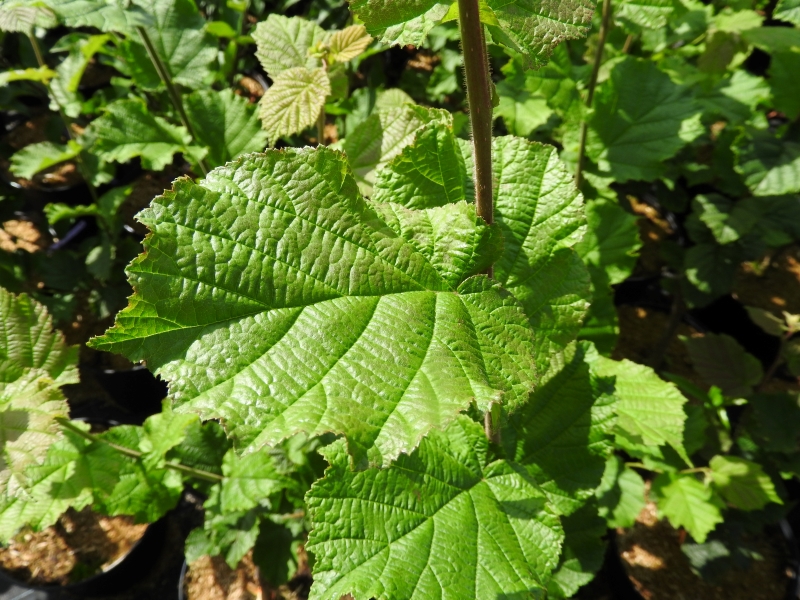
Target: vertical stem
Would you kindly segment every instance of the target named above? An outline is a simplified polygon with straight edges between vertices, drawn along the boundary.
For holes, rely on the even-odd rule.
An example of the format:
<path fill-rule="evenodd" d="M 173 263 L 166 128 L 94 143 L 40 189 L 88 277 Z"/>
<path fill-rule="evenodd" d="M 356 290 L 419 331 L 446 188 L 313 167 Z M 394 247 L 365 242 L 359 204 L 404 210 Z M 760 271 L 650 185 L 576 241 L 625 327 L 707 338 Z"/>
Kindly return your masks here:
<path fill-rule="evenodd" d="M 198 138 L 185 112 L 180 95 L 173 83 L 166 66 L 158 55 L 145 29 L 141 26 L 137 26 L 136 29 L 140 36 L 150 59 L 160 78 L 164 84 L 171 101 L 182 123 L 187 130 L 194 141 L 196 142 Z M 203 159 L 198 159 L 198 164 L 204 176 L 208 174 L 208 169 Z"/>
<path fill-rule="evenodd" d="M 74 140 L 71 119 L 67 116 L 62 107 L 53 94 L 49 81 L 45 83 L 49 97 L 56 106 L 61 119 L 66 129 L 68 139 Z M 93 201 L 96 203 L 98 199 L 97 191 L 93 185 L 83 162 L 82 158 L 79 153 L 76 157 L 76 162 L 79 170 L 87 186 Z M 28 37 L 40 68 L 46 67 L 41 49 L 33 33 L 29 33 Z"/>
<path fill-rule="evenodd" d="M 318 146 L 324 146 L 324 131 L 326 114 L 324 104 L 318 116 L 317 121 L 317 134 Z"/>
<path fill-rule="evenodd" d="M 603 0 L 601 20 L 598 43 L 595 54 L 593 66 L 587 90 L 586 106 L 590 109 L 592 105 L 606 40 L 609 28 L 611 0 Z M 584 119 L 581 125 L 579 148 L 576 173 L 576 187 L 580 188 L 582 183 L 582 174 L 588 128 L 588 122 Z"/>
<path fill-rule="evenodd" d="M 461 37 L 468 102 L 473 140 L 475 171 L 475 200 L 477 214 L 490 224 L 493 222 L 492 160 L 491 154 L 492 136 L 492 117 L 491 84 L 485 38 L 479 12 L 479 0 L 458 0 Z"/>
<path fill-rule="evenodd" d="M 622 49 L 622 53 L 626 54 L 629 52 L 635 37 L 633 34 L 629 34 L 627 37 Z"/>

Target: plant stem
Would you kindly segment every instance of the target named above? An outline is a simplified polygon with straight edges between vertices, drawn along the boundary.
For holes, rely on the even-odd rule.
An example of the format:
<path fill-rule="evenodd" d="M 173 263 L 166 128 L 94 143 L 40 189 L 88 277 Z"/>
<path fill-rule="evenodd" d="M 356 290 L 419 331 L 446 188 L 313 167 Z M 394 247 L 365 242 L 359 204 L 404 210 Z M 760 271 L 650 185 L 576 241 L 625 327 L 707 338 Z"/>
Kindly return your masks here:
<path fill-rule="evenodd" d="M 195 131 L 188 118 L 184 109 L 181 98 L 174 84 L 166 66 L 158 55 L 146 30 L 141 26 L 137 26 L 136 29 L 140 36 L 150 59 L 160 78 L 164 84 L 171 101 L 183 125 L 187 130 L 195 143 L 198 138 Z M 198 165 L 204 176 L 208 174 L 208 169 L 203 159 L 197 159 Z"/>
<path fill-rule="evenodd" d="M 477 214 L 490 225 L 493 221 L 492 158 L 491 154 L 492 138 L 492 113 L 491 84 L 488 59 L 484 34 L 479 12 L 479 0 L 458 0 L 459 17 L 467 96 L 473 140 L 475 172 L 475 201 Z"/>
<path fill-rule="evenodd" d="M 596 86 L 609 27 L 611 5 L 610 0 L 603 0 L 600 31 L 592 70 L 587 88 L 586 107 L 591 110 Z M 585 118 L 581 124 L 580 137 L 575 181 L 578 188 L 580 189 L 582 182 L 582 174 L 588 128 L 588 123 Z"/>
<path fill-rule="evenodd" d="M 69 140 L 74 140 L 72 128 L 72 121 L 66 114 L 58 101 L 53 94 L 49 81 L 45 85 L 49 97 L 56 106 L 58 112 L 67 132 L 67 136 Z M 96 203 L 98 199 L 98 195 L 96 190 L 92 183 L 81 157 L 79 153 L 76 157 L 76 162 L 79 170 L 88 188 L 93 201 Z M 31 32 L 28 37 L 34 51 L 34 53 L 40 68 L 45 68 L 46 66 L 41 49 L 34 35 Z"/>
<path fill-rule="evenodd" d="M 68 419 L 57 416 L 55 420 L 65 428 L 82 437 L 92 442 L 97 442 L 105 444 L 120 453 L 131 458 L 140 459 L 145 455 L 143 453 L 126 447 L 115 444 L 88 432 L 78 427 Z M 218 483 L 224 479 L 221 475 L 193 468 L 177 463 L 165 462 L 165 467 L 182 473 L 191 477 L 213 483 Z"/>
<path fill-rule="evenodd" d="M 321 109 L 317 119 L 317 138 L 319 147 L 324 146 L 324 140 L 325 114 L 325 108 L 324 105 Z"/>
<path fill-rule="evenodd" d="M 632 44 L 635 38 L 634 34 L 629 34 L 627 37 L 622 49 L 622 52 L 625 54 L 629 53 Z"/>

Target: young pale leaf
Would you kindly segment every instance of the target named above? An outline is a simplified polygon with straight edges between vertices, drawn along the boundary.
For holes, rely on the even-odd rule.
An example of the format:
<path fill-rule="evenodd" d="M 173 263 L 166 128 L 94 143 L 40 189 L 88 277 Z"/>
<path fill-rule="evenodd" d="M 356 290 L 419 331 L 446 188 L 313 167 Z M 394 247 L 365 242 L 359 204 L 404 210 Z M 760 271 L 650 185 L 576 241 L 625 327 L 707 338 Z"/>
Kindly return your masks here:
<path fill-rule="evenodd" d="M 9 170 L 18 178 L 30 179 L 39 172 L 66 161 L 71 160 L 79 155 L 82 148 L 76 141 L 69 140 L 67 144 L 58 144 L 51 142 L 42 142 L 29 145 L 12 155 Z"/>
<path fill-rule="evenodd" d="M 309 51 L 325 39 L 327 33 L 314 22 L 297 17 L 286 17 L 271 13 L 266 20 L 258 23 L 253 33 L 253 37 L 257 46 L 256 55 L 267 73 L 273 79 L 285 70 L 302 67 L 311 70 L 322 67 L 322 63 L 320 59 L 311 55 Z"/>
<path fill-rule="evenodd" d="M 486 0 L 487 6 L 491 9 L 498 25 L 488 27 L 494 42 L 498 43 L 523 54 L 528 62 L 528 66 L 537 67 L 543 66 L 548 60 L 554 48 L 563 41 L 582 38 L 588 34 L 594 10 L 594 3 L 590 0 L 562 0 L 558 2 L 536 2 L 529 0 Z"/>
<path fill-rule="evenodd" d="M 548 585 L 548 598 L 556 600 L 572 598 L 580 588 L 590 582 L 601 567 L 606 552 L 607 544 L 602 538 L 607 534 L 606 523 L 598 516 L 596 502 L 589 502 L 576 512 L 562 520 L 565 538 L 562 554 L 559 564 Z"/>
<path fill-rule="evenodd" d="M 796 0 L 779 0 L 773 12 L 773 18 L 791 23 L 800 28 L 800 1 Z"/>
<path fill-rule="evenodd" d="M 230 513 L 240 511 L 247 511 L 263 504 L 269 505 L 270 497 L 288 487 L 294 485 L 291 479 L 284 476 L 276 466 L 270 454 L 264 451 L 253 453 L 240 458 L 231 449 L 223 458 L 222 469 L 225 479 L 220 485 L 219 503 L 222 513 Z"/>
<path fill-rule="evenodd" d="M 437 0 L 407 0 L 399 2 L 384 0 L 354 0 L 350 5 L 353 12 L 366 26 L 368 32 L 388 44 L 421 46 L 424 42 L 429 31 L 445 17 L 451 5 L 449 1 L 441 2 Z"/>
<path fill-rule="evenodd" d="M 32 3 L 28 0 L 6 0 L 0 8 L 0 31 L 15 32 L 26 34 L 32 34 L 35 27 L 51 28 L 57 24 L 53 12 L 43 3 Z"/>
<path fill-rule="evenodd" d="M 775 489 L 774 483 L 759 464 L 738 457 L 717 455 L 713 457 L 709 463 L 711 470 L 711 478 L 716 488 L 724 499 L 740 510 L 758 510 L 764 507 L 769 502 L 783 504 Z"/>
<path fill-rule="evenodd" d="M 768 131 L 752 130 L 740 136 L 734 149 L 737 158 L 735 168 L 743 177 L 747 185 L 755 196 L 767 196 L 800 193 L 800 143 L 790 134 L 779 137 Z"/>
<path fill-rule="evenodd" d="M 725 334 L 717 334 L 707 333 L 703 337 L 687 338 L 683 340 L 695 369 L 708 384 L 718 386 L 726 396 L 737 397 L 745 396 L 752 392 L 753 386 L 760 382 L 763 376 L 763 370 L 759 361 L 751 355 L 733 338 Z"/>
<path fill-rule="evenodd" d="M 761 328 L 764 332 L 777 337 L 783 336 L 786 330 L 784 321 L 770 312 L 756 307 L 745 306 L 751 320 Z"/>
<path fill-rule="evenodd" d="M 330 149 L 273 151 L 246 157 L 212 172 L 201 185 L 178 179 L 173 191 L 155 200 L 139 217 L 152 231 L 143 254 L 127 270 L 137 293 L 106 335 L 91 342 L 94 347 L 124 353 L 135 361 L 146 359 L 149 367 L 169 382 L 173 400 L 185 410 L 197 410 L 206 418 L 221 418 L 238 444 L 256 449 L 302 431 L 315 435 L 327 431 L 344 433 L 355 458 L 381 464 L 412 448 L 431 427 L 441 427 L 474 401 L 481 410 L 500 400 L 511 409 L 526 400 L 533 381 L 533 344 L 525 315 L 513 297 L 483 276 L 473 277 L 453 288 L 415 246 L 396 235 L 361 198 L 343 155 Z M 255 401 L 262 408 L 249 410 Z"/>
<path fill-rule="evenodd" d="M 0 74 L 0 87 L 6 86 L 9 83 L 16 81 L 33 81 L 46 83 L 56 75 L 56 72 L 47 67 L 40 67 L 38 68 L 14 69 L 5 71 Z"/>
<path fill-rule="evenodd" d="M 363 52 L 368 47 L 373 38 L 367 33 L 366 28 L 362 25 L 358 24 L 347 27 L 343 30 L 337 31 L 331 35 L 329 43 L 330 48 L 329 53 L 330 60 L 337 62 L 346 62 L 355 58 Z"/>
<path fill-rule="evenodd" d="M 616 409 L 618 416 L 616 427 L 616 436 L 636 446 L 649 446 L 654 447 L 668 443 L 689 465 L 691 463 L 683 447 L 683 431 L 686 415 L 683 409 L 686 399 L 672 383 L 662 380 L 650 367 L 634 363 L 628 360 L 616 361 L 598 356 L 592 361 L 592 369 L 598 376 L 615 378 L 615 395 L 617 399 Z"/>
<path fill-rule="evenodd" d="M 53 330 L 52 318 L 48 315 L 45 307 L 24 294 L 17 296 L 0 287 L 0 384 L 10 383 L 21 377 L 27 369 L 41 370 L 58 385 L 77 383 L 79 379 L 77 366 L 78 354 L 78 346 L 67 346 L 61 333 Z"/>
<path fill-rule="evenodd" d="M 467 177 L 464 159 L 451 126 L 444 126 L 435 122 L 427 125 L 418 131 L 413 143 L 407 146 L 383 168 L 378 170 L 371 198 L 376 202 L 393 202 L 411 209 L 422 209 L 440 206 L 467 199 L 466 181 Z"/>
<path fill-rule="evenodd" d="M 410 105 L 375 111 L 348 135 L 341 144 L 341 148 L 346 154 L 362 194 L 371 195 L 376 178 L 376 170 L 385 165 L 395 157 L 414 140 L 418 130 L 425 125 L 433 122 L 452 127 L 452 116 L 444 110 L 432 109 Z"/>
<path fill-rule="evenodd" d="M 267 133 L 262 130 L 256 115 L 256 108 L 244 98 L 236 95 L 229 89 L 220 91 L 210 90 L 197 91 L 185 97 L 185 106 L 187 115 L 197 135 L 197 142 L 210 148 L 205 160 L 212 167 L 220 166 L 244 153 L 264 150 L 267 142 Z"/>
<path fill-rule="evenodd" d="M 116 101 L 108 105 L 104 114 L 90 124 L 87 130 L 95 139 L 91 150 L 104 160 L 110 162 L 126 162 L 137 156 L 141 157 L 142 165 L 145 169 L 159 171 L 171 162 L 175 153 L 189 151 L 192 139 L 184 127 L 172 125 L 164 119 L 153 114 L 142 101 L 134 99 Z"/>
<path fill-rule="evenodd" d="M 152 22 L 145 27 L 147 33 L 158 55 L 165 64 L 173 82 L 195 89 L 202 89 L 213 76 L 212 68 L 217 59 L 218 40 L 205 31 L 205 22 L 193 0 L 135 0 L 136 4 L 148 15 L 152 16 Z M 151 90 L 160 88 L 163 84 L 147 53 L 146 47 L 134 34 L 121 45 L 123 56 L 128 64 L 135 83 L 142 88 Z"/>
<path fill-rule="evenodd" d="M 614 18 L 632 33 L 640 33 L 641 29 L 658 29 L 666 26 L 669 18 L 676 9 L 676 2 L 672 0 L 624 0 L 615 6 Z"/>
<path fill-rule="evenodd" d="M 721 501 L 714 493 L 712 489 L 699 481 L 694 474 L 660 474 L 653 482 L 652 490 L 658 499 L 659 512 L 666 516 L 674 527 L 684 527 L 695 540 L 700 543 L 705 542 L 707 535 L 723 520 L 720 510 L 723 506 Z"/>
<path fill-rule="evenodd" d="M 586 150 L 587 156 L 597 164 L 601 173 L 612 176 L 618 182 L 630 180 L 652 180 L 660 175 L 665 160 L 675 155 L 684 145 L 698 137 L 704 131 L 700 121 L 700 111 L 689 90 L 676 84 L 651 61 L 629 57 L 614 65 L 609 79 L 598 87 L 594 102 L 594 112 L 590 118 Z"/>
<path fill-rule="evenodd" d="M 641 511 L 645 506 L 645 484 L 641 476 L 634 470 L 626 467 L 623 460 L 617 456 L 611 456 L 607 461 L 601 484 L 596 491 L 598 502 L 598 514 L 605 519 L 607 526 L 611 528 L 632 527 Z"/>
<path fill-rule="evenodd" d="M 356 600 L 494 598 L 502 595 L 520 597 L 543 596 L 542 583 L 558 561 L 562 532 L 557 517 L 548 510 L 544 494 L 519 465 L 505 460 L 490 461 L 483 428 L 462 416 L 444 432 L 433 430 L 410 456 L 403 455 L 385 470 L 351 471 L 342 443 L 327 447 L 326 456 L 330 464 L 325 477 L 314 484 L 306 496 L 312 528 L 307 547 L 315 556 L 314 581 L 309 598 L 335 600 L 348 593 Z M 356 520 L 346 517 L 358 513 Z"/>
<path fill-rule="evenodd" d="M 326 97 L 331 94 L 331 82 L 325 69 L 321 68 L 310 70 L 304 67 L 295 67 L 282 72 L 273 79 L 273 84 L 262 97 L 259 107 L 259 116 L 270 140 L 274 144 L 281 136 L 299 133 L 315 124 L 321 111 L 324 107 Z"/>
<path fill-rule="evenodd" d="M 610 382 L 591 374 L 585 358 L 591 347 L 585 342 L 567 348 L 564 353 L 553 358 L 554 365 L 549 369 L 550 376 L 537 387 L 528 404 L 509 420 L 517 434 L 516 460 L 525 466 L 547 495 L 549 500 L 560 514 L 570 514 L 580 507 L 600 483 L 606 458 L 611 449 L 612 434 L 615 417 Z"/>

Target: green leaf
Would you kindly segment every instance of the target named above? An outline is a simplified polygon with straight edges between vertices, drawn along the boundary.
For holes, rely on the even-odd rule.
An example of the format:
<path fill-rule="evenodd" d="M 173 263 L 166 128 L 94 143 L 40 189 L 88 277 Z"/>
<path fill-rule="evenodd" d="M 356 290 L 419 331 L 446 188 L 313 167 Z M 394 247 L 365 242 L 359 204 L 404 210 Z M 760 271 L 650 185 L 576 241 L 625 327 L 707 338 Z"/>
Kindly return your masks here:
<path fill-rule="evenodd" d="M 330 60 L 337 62 L 346 62 L 355 58 L 365 51 L 372 39 L 362 24 L 348 26 L 344 30 L 336 31 L 330 36 L 329 47 L 330 47 L 329 54 Z"/>
<path fill-rule="evenodd" d="M 327 72 L 322 68 L 311 70 L 304 67 L 297 67 L 282 72 L 273 78 L 273 85 L 269 88 L 260 101 L 259 116 L 262 121 L 262 125 L 273 144 L 282 136 L 296 134 L 316 124 L 320 112 L 324 107 L 326 97 L 331 94 L 331 84 Z"/>
<path fill-rule="evenodd" d="M 615 20 L 620 21 L 630 32 L 639 33 L 641 28 L 650 29 L 659 29 L 666 26 L 670 17 L 676 11 L 676 3 L 672 0 L 625 0 L 615 6 L 614 15 Z"/>
<path fill-rule="evenodd" d="M 772 313 L 768 311 L 755 307 L 745 306 L 751 320 L 761 328 L 766 333 L 778 337 L 782 336 L 785 332 L 785 324 L 783 320 Z"/>
<path fill-rule="evenodd" d="M 702 222 L 709 228 L 717 242 L 723 245 L 735 242 L 747 234 L 757 225 L 760 215 L 749 210 L 746 202 L 735 203 L 731 200 L 719 194 L 708 194 L 694 197 L 692 206 L 694 211 Z"/>
<path fill-rule="evenodd" d="M 537 365 L 542 374 L 546 371 L 552 354 L 563 349 L 575 339 L 588 306 L 589 284 L 586 268 L 572 247 L 582 238 L 585 228 L 582 197 L 574 185 L 574 179 L 559 159 L 554 147 L 511 137 L 493 139 L 493 150 L 495 218 L 503 233 L 505 248 L 503 256 L 495 265 L 495 278 L 519 299 L 536 333 Z"/>
<path fill-rule="evenodd" d="M 650 367 L 634 363 L 628 360 L 616 361 L 597 355 L 592 364 L 593 372 L 602 377 L 615 377 L 615 395 L 617 399 L 616 409 L 618 416 L 616 427 L 616 436 L 635 446 L 660 446 L 668 443 L 687 464 L 691 464 L 683 447 L 683 429 L 686 415 L 683 409 L 686 399 L 672 383 L 662 380 Z"/>
<path fill-rule="evenodd" d="M 255 113 L 256 109 L 245 98 L 235 95 L 231 89 L 221 91 L 207 90 L 193 92 L 184 99 L 187 116 L 197 135 L 196 142 L 210 148 L 205 158 L 207 163 L 212 167 L 220 166 L 242 154 L 263 150 L 267 143 L 267 133 L 263 131 Z"/>
<path fill-rule="evenodd" d="M 800 192 L 800 144 L 790 134 L 780 138 L 768 131 L 752 130 L 739 137 L 734 148 L 736 156 L 735 170 L 744 177 L 745 182 L 755 196 L 765 196 L 789 194 Z"/>
<path fill-rule="evenodd" d="M 713 298 L 730 292 L 732 287 L 736 270 L 742 258 L 740 248 L 732 244 L 722 246 L 713 241 L 709 243 L 698 243 L 687 250 L 684 257 L 684 264 L 687 280 L 701 292 L 709 295 Z"/>
<path fill-rule="evenodd" d="M 607 532 L 605 522 L 597 515 L 597 505 L 593 502 L 589 502 L 576 512 L 562 520 L 565 537 L 562 554 L 559 564 L 548 585 L 548 598 L 564 599 L 573 597 L 580 588 L 594 579 L 595 573 L 602 567 L 607 545 L 603 538 Z"/>
<path fill-rule="evenodd" d="M 500 26 L 488 26 L 494 42 L 521 53 L 525 56 L 528 66 L 535 67 L 543 66 L 547 61 L 554 48 L 563 41 L 582 38 L 588 34 L 594 10 L 594 3 L 590 0 L 563 0 L 556 4 L 548 4 L 526 0 L 487 0 L 486 2 Z"/>
<path fill-rule="evenodd" d="M 765 103 L 770 99 L 770 86 L 774 84 L 771 77 L 769 84 L 764 78 L 754 76 L 743 70 L 737 70 L 729 77 L 725 77 L 718 82 L 710 93 L 698 96 L 698 100 L 705 106 L 706 113 L 719 114 L 731 123 L 742 123 L 750 119 L 752 113 L 760 104 Z"/>
<path fill-rule="evenodd" d="M 73 206 L 62 203 L 51 203 L 44 206 L 43 211 L 49 225 L 53 225 L 63 220 L 73 220 L 83 216 L 96 216 L 98 213 L 96 205 L 81 205 Z"/>
<path fill-rule="evenodd" d="M 698 107 L 687 88 L 677 85 L 651 61 L 629 57 L 613 66 L 609 79 L 598 87 L 594 100 L 594 112 L 590 115 L 586 151 L 587 156 L 596 163 L 601 174 L 612 176 L 618 183 L 630 180 L 653 180 L 661 174 L 665 160 L 675 155 L 682 147 L 696 138 L 703 132 Z"/>
<path fill-rule="evenodd" d="M 0 87 L 8 85 L 8 83 L 16 81 L 33 81 L 46 83 L 56 75 L 56 72 L 47 67 L 41 67 L 37 68 L 13 69 L 0 73 Z"/>
<path fill-rule="evenodd" d="M 747 30 L 742 33 L 742 37 L 748 42 L 769 53 L 800 50 L 800 29 L 785 27 L 761 27 Z"/>
<path fill-rule="evenodd" d="M 776 52 L 771 56 L 768 82 L 772 92 L 774 107 L 785 114 L 791 120 L 796 119 L 800 113 L 800 84 L 795 76 L 800 68 L 800 52 Z"/>
<path fill-rule="evenodd" d="M 525 314 L 512 296 L 483 276 L 473 277 L 452 288 L 421 252 L 390 229 L 361 198 L 343 155 L 329 149 L 284 150 L 246 157 L 212 172 L 201 185 L 178 179 L 172 192 L 156 199 L 139 217 L 152 231 L 143 254 L 127 270 L 137 294 L 106 335 L 90 342 L 93 347 L 124 353 L 135 361 L 146 359 L 149 367 L 170 383 L 171 398 L 185 410 L 196 410 L 205 418 L 220 418 L 239 445 L 255 449 L 303 431 L 314 435 L 328 431 L 344 433 L 356 460 L 381 464 L 412 448 L 431 427 L 442 427 L 474 401 L 481 411 L 501 399 L 510 410 L 526 400 L 533 381 L 533 345 Z M 245 409 L 257 399 L 261 410 Z M 211 359 L 217 367 L 212 371 L 204 366 Z"/>
<path fill-rule="evenodd" d="M 548 510 L 543 493 L 519 465 L 507 460 L 490 460 L 483 428 L 465 417 L 461 417 L 444 432 L 432 431 L 412 454 L 402 456 L 385 470 L 351 471 L 343 445 L 338 443 L 325 450 L 330 466 L 324 478 L 316 482 L 306 496 L 312 528 L 306 548 L 315 556 L 314 577 L 310 598 L 337 600 L 348 592 L 354 599 L 493 598 L 501 595 L 525 597 L 543 595 L 542 583 L 558 561 L 562 533 L 557 517 Z M 358 519 L 345 518 L 358 513 Z"/>
<path fill-rule="evenodd" d="M 525 466 L 547 495 L 549 500 L 561 514 L 571 514 L 580 507 L 600 483 L 606 458 L 611 450 L 611 441 L 615 415 L 609 382 L 592 374 L 586 361 L 589 345 L 582 343 L 570 347 L 554 361 L 548 378 L 536 388 L 528 404 L 508 420 L 517 433 L 516 460 Z"/>
<path fill-rule="evenodd" d="M 634 470 L 626 467 L 623 460 L 617 456 L 611 456 L 606 463 L 602 481 L 596 492 L 599 506 L 598 510 L 599 516 L 604 518 L 608 528 L 625 528 L 632 527 L 641 511 L 645 508 L 645 484 L 641 476 Z"/>
<path fill-rule="evenodd" d="M 759 464 L 738 457 L 717 455 L 712 458 L 709 463 L 711 470 L 710 476 L 716 488 L 725 500 L 737 508 L 748 511 L 761 509 L 769 502 L 784 504 L 776 492 L 773 482 Z"/>
<path fill-rule="evenodd" d="M 60 63 L 56 69 L 57 74 L 50 84 L 52 110 L 62 110 L 68 116 L 74 118 L 80 115 L 84 101 L 83 97 L 78 91 L 78 87 L 86 69 L 96 53 L 100 51 L 111 38 L 108 34 L 101 35 L 87 36 L 80 34 L 69 34 L 58 42 L 52 51 L 68 51 L 68 56 Z"/>
<path fill-rule="evenodd" d="M 314 22 L 297 17 L 286 17 L 275 14 L 270 14 L 265 21 L 259 22 L 252 34 L 257 46 L 256 55 L 269 76 L 273 79 L 286 70 L 303 67 L 309 70 L 320 68 L 322 64 L 320 59 L 311 55 L 309 51 L 326 39 L 326 32 Z"/>
<path fill-rule="evenodd" d="M 722 503 L 709 487 L 698 481 L 693 474 L 660 474 L 653 482 L 652 490 L 658 499 L 658 506 L 659 512 L 666 516 L 674 527 L 684 527 L 697 542 L 704 543 L 708 534 L 723 520 L 720 510 Z"/>
<path fill-rule="evenodd" d="M 800 2 L 797 0 L 779 0 L 773 12 L 773 18 L 791 23 L 800 28 Z"/>
<path fill-rule="evenodd" d="M 753 386 L 760 382 L 763 376 L 763 372 L 760 362 L 746 351 L 735 339 L 725 334 L 718 334 L 708 333 L 701 337 L 687 338 L 683 340 L 695 369 L 707 384 L 718 386 L 726 396 L 733 397 L 745 396 L 752 392 Z"/>
<path fill-rule="evenodd" d="M 452 3 L 448 0 L 444 2 L 437 0 L 407 0 L 400 2 L 394 2 L 386 0 L 354 0 L 350 5 L 352 11 L 366 26 L 367 31 L 373 36 L 388 44 L 421 46 L 425 42 L 428 32 L 444 18 Z"/>
<path fill-rule="evenodd" d="M 294 483 L 282 474 L 276 466 L 270 454 L 264 451 L 253 453 L 243 457 L 239 457 L 231 450 L 225 455 L 222 465 L 222 469 L 225 479 L 220 487 L 219 503 L 222 514 L 249 510 L 263 504 L 269 505 L 269 498 Z"/>
<path fill-rule="evenodd" d="M 43 2 L 31 2 L 31 0 L 7 0 L 0 8 L 0 31 L 15 32 L 26 34 L 32 34 L 35 27 L 51 28 L 55 26 L 56 22 L 52 11 Z"/>
<path fill-rule="evenodd" d="M 30 179 L 37 173 L 56 165 L 73 159 L 81 153 L 81 146 L 71 139 L 67 144 L 58 144 L 51 142 L 42 142 L 28 145 L 12 155 L 9 170 L 18 178 Z"/>
<path fill-rule="evenodd" d="M 78 354 L 78 346 L 67 346 L 61 333 L 53 330 L 53 323 L 44 306 L 33 300 L 27 294 L 14 295 L 0 287 L 0 384 L 10 383 L 22 377 L 26 370 L 31 369 L 41 370 L 58 385 L 78 383 L 79 379 L 77 366 Z"/>
<path fill-rule="evenodd" d="M 51 7 L 62 22 L 70 28 L 87 27 L 93 27 L 107 32 L 112 31 L 133 34 L 133 28 L 138 25 L 146 25 L 151 23 L 151 17 L 137 6 L 130 6 L 126 0 L 46 0 L 47 4 Z"/>
<path fill-rule="evenodd" d="M 417 133 L 413 143 L 407 146 L 381 169 L 377 171 L 371 198 L 376 202 L 393 202 L 411 209 L 433 208 L 467 199 L 467 175 L 464 159 L 451 126 L 433 122 L 421 128 Z"/>
<path fill-rule="evenodd" d="M 205 21 L 192 0 L 133 0 L 144 12 L 152 17 L 152 23 L 144 27 L 157 54 L 166 67 L 173 82 L 195 90 L 207 86 L 213 75 L 213 68 L 217 60 L 218 41 L 205 30 Z M 144 44 L 132 35 L 120 47 L 136 84 L 144 89 L 155 90 L 163 85 L 148 55 Z"/>
<path fill-rule="evenodd" d="M 587 229 L 583 239 L 576 244 L 575 249 L 580 257 L 590 267 L 590 274 L 595 269 L 601 269 L 607 276 L 602 280 L 609 285 L 618 284 L 630 276 L 636 263 L 638 251 L 642 246 L 637 225 L 637 218 L 623 209 L 617 202 L 605 199 L 599 199 L 586 203 Z M 597 281 L 593 281 L 597 286 Z"/>
<path fill-rule="evenodd" d="M 91 149 L 104 160 L 110 162 L 126 162 L 137 156 L 141 157 L 142 165 L 145 169 L 159 171 L 172 161 L 174 153 L 187 151 L 192 140 L 185 127 L 172 125 L 164 119 L 153 114 L 142 101 L 134 99 L 126 99 L 113 102 L 107 106 L 104 114 L 90 124 L 88 131 L 97 138 Z"/>
<path fill-rule="evenodd" d="M 746 430 L 753 434 L 761 447 L 765 450 L 790 454 L 796 453 L 800 442 L 800 396 L 796 393 L 755 394 L 748 398 L 748 404 L 751 414 L 746 417 Z"/>
<path fill-rule="evenodd" d="M 370 196 L 376 176 L 376 170 L 385 165 L 401 152 L 407 146 L 412 143 L 418 130 L 426 124 L 434 122 L 452 127 L 452 116 L 444 110 L 430 109 L 412 105 L 404 106 L 376 111 L 354 129 L 341 144 L 341 148 L 346 153 L 351 168 L 362 192 Z"/>

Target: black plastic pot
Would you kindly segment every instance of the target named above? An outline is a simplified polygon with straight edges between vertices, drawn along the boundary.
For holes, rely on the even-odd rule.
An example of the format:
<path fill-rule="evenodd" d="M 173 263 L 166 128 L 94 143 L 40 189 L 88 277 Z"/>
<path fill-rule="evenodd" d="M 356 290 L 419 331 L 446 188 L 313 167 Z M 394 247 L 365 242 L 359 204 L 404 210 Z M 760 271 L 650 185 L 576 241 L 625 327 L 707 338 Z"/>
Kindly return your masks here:
<path fill-rule="evenodd" d="M 4 572 L 0 570 L 0 600 L 68 600 L 90 598 L 102 598 L 128 589 L 143 578 L 143 574 L 150 570 L 158 559 L 163 545 L 167 528 L 166 521 L 162 519 L 148 526 L 143 536 L 134 544 L 132 548 L 105 571 L 81 581 L 63 586 L 32 586 L 14 579 Z"/>

